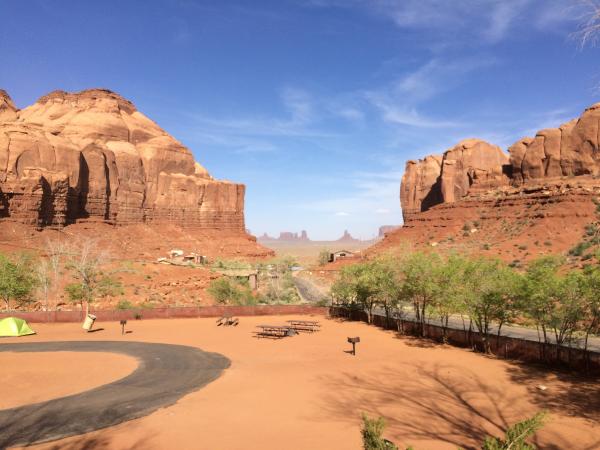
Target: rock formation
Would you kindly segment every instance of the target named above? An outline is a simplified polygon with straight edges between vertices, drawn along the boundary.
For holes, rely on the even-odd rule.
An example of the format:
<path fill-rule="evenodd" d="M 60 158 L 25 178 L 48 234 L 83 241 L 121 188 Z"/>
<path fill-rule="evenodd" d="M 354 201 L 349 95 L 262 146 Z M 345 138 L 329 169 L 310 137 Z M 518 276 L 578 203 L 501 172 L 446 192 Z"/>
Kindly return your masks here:
<path fill-rule="evenodd" d="M 360 242 L 360 240 L 353 237 L 348 231 L 349 230 L 345 230 L 344 233 L 336 242 L 345 243 L 351 243 Z"/>
<path fill-rule="evenodd" d="M 479 140 L 469 139 L 448 150 L 441 156 L 429 156 L 419 161 L 408 161 L 401 183 L 400 196 L 404 219 L 403 227 L 385 234 L 385 238 L 371 248 L 370 252 L 375 254 L 395 249 L 403 249 L 405 245 L 435 247 L 441 251 L 446 249 L 477 252 L 497 256 L 518 267 L 526 260 L 543 254 L 569 252 L 573 255 L 597 225 L 599 214 L 597 204 L 600 200 L 600 103 L 585 110 L 580 117 L 555 128 L 541 130 L 535 136 L 522 139 L 509 147 L 506 155 L 498 147 Z M 590 250 L 582 258 L 592 259 L 594 253 Z"/>
<path fill-rule="evenodd" d="M 446 150 L 442 156 L 433 155 L 419 161 L 408 161 L 401 183 L 400 198 L 405 219 L 410 214 L 424 211 L 439 203 L 452 203 L 467 195 L 473 190 L 499 186 L 508 184 L 509 158 L 500 148 L 478 139 L 466 139 L 450 149 Z"/>
<path fill-rule="evenodd" d="M 76 93 L 56 91 L 39 99 L 36 103 L 22 110 L 17 110 L 7 93 L 0 90 L 0 218 L 39 226 L 62 226 L 84 220 L 121 224 L 144 223 L 152 224 L 169 223 L 191 228 L 229 230 L 244 233 L 244 185 L 214 180 L 202 166 L 196 162 L 189 150 L 139 111 L 132 103 L 115 93 L 107 90 L 92 89 Z"/>
<path fill-rule="evenodd" d="M 600 102 L 585 110 L 581 117 L 564 124 L 558 128 L 542 130 L 538 132 L 534 138 L 525 138 L 512 145 L 509 149 L 513 175 L 513 184 L 517 185 L 541 178 L 567 177 L 585 175 L 591 175 L 596 176 L 600 174 L 600 144 L 599 140 L 600 126 Z"/>
<path fill-rule="evenodd" d="M 596 177 L 600 175 L 600 102 L 583 111 L 582 117 L 566 123 L 557 128 L 545 129 L 538 132 L 534 138 L 526 137 L 509 147 L 507 155 L 498 147 L 476 139 L 469 139 L 461 142 L 441 156 L 428 156 L 418 161 L 408 161 L 401 183 L 400 198 L 405 220 L 412 214 L 424 211 L 440 203 L 452 203 L 478 190 L 510 186 L 517 187 L 537 182 L 565 177 L 589 176 Z"/>
<path fill-rule="evenodd" d="M 311 242 L 305 230 L 302 230 L 300 234 L 296 232 L 289 232 L 285 231 L 281 232 L 278 238 L 271 237 L 266 233 L 259 237 L 258 240 L 267 242 L 270 241 L 293 242 Z"/>

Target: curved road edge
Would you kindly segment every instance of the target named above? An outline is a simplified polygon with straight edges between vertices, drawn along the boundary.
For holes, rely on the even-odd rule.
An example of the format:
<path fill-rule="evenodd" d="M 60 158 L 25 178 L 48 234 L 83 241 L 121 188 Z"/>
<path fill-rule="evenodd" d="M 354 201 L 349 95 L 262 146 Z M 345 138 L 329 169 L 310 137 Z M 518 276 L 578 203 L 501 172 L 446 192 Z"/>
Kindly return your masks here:
<path fill-rule="evenodd" d="M 43 402 L 0 411 L 0 449 L 12 446 L 22 446 L 51 441 L 94 431 L 148 415 L 158 409 L 172 405 L 183 396 L 197 390 L 218 378 L 224 370 L 230 366 L 230 360 L 223 355 L 203 351 L 197 348 L 178 345 L 135 342 L 103 341 L 90 342 L 75 341 L 71 342 L 52 342 L 5 344 L 0 345 L 0 351 L 23 352 L 53 352 L 60 351 L 83 352 L 106 352 L 119 353 L 136 358 L 140 365 L 129 375 L 114 382 L 77 394 Z"/>

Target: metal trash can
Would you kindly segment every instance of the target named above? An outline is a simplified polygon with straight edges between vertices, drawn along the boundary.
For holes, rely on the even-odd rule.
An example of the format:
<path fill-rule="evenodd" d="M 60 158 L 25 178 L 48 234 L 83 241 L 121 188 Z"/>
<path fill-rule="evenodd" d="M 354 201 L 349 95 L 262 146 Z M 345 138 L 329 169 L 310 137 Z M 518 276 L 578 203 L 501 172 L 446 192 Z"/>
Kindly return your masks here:
<path fill-rule="evenodd" d="M 96 316 L 88 313 L 84 321 L 82 328 L 87 331 L 90 331 L 96 319 Z"/>

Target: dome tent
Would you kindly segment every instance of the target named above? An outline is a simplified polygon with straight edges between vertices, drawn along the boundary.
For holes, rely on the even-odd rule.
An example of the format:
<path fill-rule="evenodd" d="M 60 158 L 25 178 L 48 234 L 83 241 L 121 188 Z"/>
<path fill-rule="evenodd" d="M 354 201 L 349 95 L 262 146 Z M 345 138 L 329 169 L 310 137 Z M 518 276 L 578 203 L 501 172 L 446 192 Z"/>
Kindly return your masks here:
<path fill-rule="evenodd" d="M 25 320 L 19 318 L 13 317 L 9 317 L 0 320 L 0 337 L 12 337 L 29 335 L 36 334 L 29 326 Z"/>

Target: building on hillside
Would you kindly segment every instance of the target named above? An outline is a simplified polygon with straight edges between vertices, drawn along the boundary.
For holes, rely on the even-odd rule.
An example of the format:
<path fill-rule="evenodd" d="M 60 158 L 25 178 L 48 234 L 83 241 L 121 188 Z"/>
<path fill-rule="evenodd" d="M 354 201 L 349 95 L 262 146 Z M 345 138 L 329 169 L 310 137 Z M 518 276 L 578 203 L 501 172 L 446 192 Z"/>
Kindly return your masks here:
<path fill-rule="evenodd" d="M 258 271 L 251 269 L 218 269 L 217 272 L 230 278 L 236 279 L 241 281 L 244 280 L 248 282 L 250 289 L 254 290 L 258 288 Z"/>
<path fill-rule="evenodd" d="M 341 250 L 329 254 L 329 262 L 334 262 L 338 260 L 338 259 L 349 258 L 353 257 L 356 255 L 354 253 L 346 250 Z"/>

